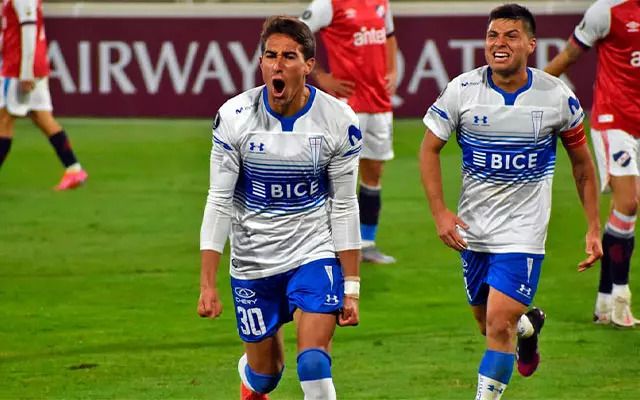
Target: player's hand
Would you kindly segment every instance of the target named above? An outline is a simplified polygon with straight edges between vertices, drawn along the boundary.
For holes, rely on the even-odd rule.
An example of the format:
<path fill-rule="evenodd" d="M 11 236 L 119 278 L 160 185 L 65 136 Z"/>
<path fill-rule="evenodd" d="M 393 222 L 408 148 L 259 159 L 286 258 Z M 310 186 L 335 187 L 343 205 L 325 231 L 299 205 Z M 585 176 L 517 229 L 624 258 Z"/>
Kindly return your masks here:
<path fill-rule="evenodd" d="M 385 77 L 385 88 L 387 92 L 391 97 L 395 95 L 397 88 L 396 84 L 397 80 L 397 73 L 388 73 Z"/>
<path fill-rule="evenodd" d="M 24 93 L 27 93 L 32 91 L 35 87 L 35 81 L 31 80 L 20 80 L 19 83 L 19 90 Z"/>
<path fill-rule="evenodd" d="M 602 245 L 599 230 L 594 230 L 588 232 L 586 236 L 586 248 L 585 250 L 588 256 L 585 260 L 581 261 L 578 265 L 578 271 L 582 272 L 588 269 L 594 265 L 596 261 L 602 257 L 603 253 Z"/>
<path fill-rule="evenodd" d="M 198 303 L 198 313 L 201 317 L 212 318 L 217 318 L 222 312 L 222 304 L 219 297 L 218 293 L 217 288 L 201 288 L 201 291 Z"/>
<path fill-rule="evenodd" d="M 352 96 L 354 92 L 355 88 L 355 82 L 351 81 L 337 79 L 330 73 L 323 72 L 316 74 L 315 79 L 320 87 L 325 91 L 334 96 L 340 98 L 348 98 Z"/>
<path fill-rule="evenodd" d="M 344 305 L 342 311 L 338 316 L 338 326 L 354 326 L 358 325 L 359 321 L 359 313 L 358 300 L 350 296 L 344 296 Z"/>
<path fill-rule="evenodd" d="M 451 248 L 460 251 L 466 249 L 467 244 L 458 231 L 458 227 L 464 229 L 468 229 L 468 225 L 454 213 L 447 209 L 434 217 L 438 235 L 445 244 Z"/>

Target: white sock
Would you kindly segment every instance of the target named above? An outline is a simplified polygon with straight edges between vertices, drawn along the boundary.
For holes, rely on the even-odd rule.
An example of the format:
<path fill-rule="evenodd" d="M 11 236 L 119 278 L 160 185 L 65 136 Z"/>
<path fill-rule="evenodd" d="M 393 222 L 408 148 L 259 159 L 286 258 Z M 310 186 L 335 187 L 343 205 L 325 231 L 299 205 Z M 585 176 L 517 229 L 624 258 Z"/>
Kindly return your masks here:
<path fill-rule="evenodd" d="M 478 374 L 478 383 L 477 392 L 475 400 L 499 400 L 507 386 L 508 385 L 483 375 Z"/>
<path fill-rule="evenodd" d="M 611 295 L 613 299 L 620 297 L 627 299 L 630 299 L 631 295 L 630 289 L 628 284 L 621 285 L 613 284 L 612 287 L 612 291 Z"/>
<path fill-rule="evenodd" d="M 241 356 L 238 362 L 238 370 L 241 380 L 244 385 L 244 386 L 253 391 L 255 391 L 251 385 L 248 380 L 245 372 L 245 368 L 248 363 L 247 357 L 246 353 Z"/>
<path fill-rule="evenodd" d="M 535 332 L 534 328 L 531 323 L 528 317 L 524 313 L 520 318 L 517 324 L 517 334 L 518 338 L 526 339 L 532 336 Z"/>
<path fill-rule="evenodd" d="M 81 164 L 78 162 L 75 163 L 66 168 L 66 171 L 71 172 L 78 172 L 82 170 Z"/>
<path fill-rule="evenodd" d="M 337 400 L 336 393 L 332 378 L 326 378 L 317 380 L 302 381 L 301 384 L 302 388 L 305 395 L 303 400 Z"/>
<path fill-rule="evenodd" d="M 612 299 L 612 294 L 608 293 L 606 293 L 598 292 L 597 297 L 596 304 L 596 308 L 595 312 L 597 313 L 601 313 L 611 309 Z"/>
<path fill-rule="evenodd" d="M 361 243 L 361 247 L 363 248 L 367 247 L 371 247 L 375 246 L 375 241 L 366 240 L 362 240 Z"/>

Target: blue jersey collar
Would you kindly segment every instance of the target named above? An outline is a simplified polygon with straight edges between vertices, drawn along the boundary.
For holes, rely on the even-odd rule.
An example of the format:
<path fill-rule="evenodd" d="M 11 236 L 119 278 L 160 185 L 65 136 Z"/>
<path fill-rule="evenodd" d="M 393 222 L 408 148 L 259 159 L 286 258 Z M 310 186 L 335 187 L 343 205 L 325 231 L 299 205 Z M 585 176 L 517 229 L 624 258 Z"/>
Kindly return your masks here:
<path fill-rule="evenodd" d="M 310 93 L 309 97 L 306 103 L 297 113 L 292 116 L 285 117 L 280 114 L 276 113 L 270 106 L 268 100 L 268 94 L 266 85 L 263 89 L 263 102 L 265 107 L 269 114 L 270 114 L 281 122 L 283 132 L 289 132 L 293 131 L 293 127 L 296 120 L 302 116 L 307 113 L 313 104 L 315 98 L 316 92 L 316 88 L 310 85 L 306 84 L 304 85 L 309 89 Z"/>
<path fill-rule="evenodd" d="M 512 93 L 507 92 L 500 88 L 493 82 L 492 77 L 492 71 L 489 66 L 487 69 L 487 79 L 490 86 L 493 89 L 503 96 L 506 105 L 514 105 L 516 99 L 518 95 L 524 92 L 529 89 L 532 85 L 532 73 L 531 69 L 527 67 L 527 83 L 514 92 Z"/>

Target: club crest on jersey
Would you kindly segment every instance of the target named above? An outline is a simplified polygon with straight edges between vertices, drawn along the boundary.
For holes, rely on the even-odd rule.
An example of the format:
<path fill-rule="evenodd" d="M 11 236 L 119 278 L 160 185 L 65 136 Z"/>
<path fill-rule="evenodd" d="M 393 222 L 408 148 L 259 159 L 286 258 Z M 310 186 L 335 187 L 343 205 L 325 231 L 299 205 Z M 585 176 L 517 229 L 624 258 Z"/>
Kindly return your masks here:
<path fill-rule="evenodd" d="M 626 151 L 620 151 L 614 154 L 613 153 L 613 158 L 616 163 L 622 167 L 625 167 L 629 165 L 631 161 L 631 158 L 630 154 Z"/>
<path fill-rule="evenodd" d="M 318 167 L 320 158 L 321 150 L 323 139 L 322 137 L 310 137 L 309 140 L 313 166 L 314 171 L 314 175 L 318 175 Z"/>
<path fill-rule="evenodd" d="M 531 114 L 532 121 L 533 127 L 534 139 L 534 143 L 537 143 L 539 136 L 542 124 L 543 111 L 532 111 Z"/>

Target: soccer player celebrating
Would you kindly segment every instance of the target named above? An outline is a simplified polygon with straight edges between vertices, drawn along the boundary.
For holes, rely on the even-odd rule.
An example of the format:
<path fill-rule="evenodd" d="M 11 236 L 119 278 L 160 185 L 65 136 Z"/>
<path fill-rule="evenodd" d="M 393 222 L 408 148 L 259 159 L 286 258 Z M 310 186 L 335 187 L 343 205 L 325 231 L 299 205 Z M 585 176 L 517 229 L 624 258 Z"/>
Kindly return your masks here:
<path fill-rule="evenodd" d="M 638 209 L 640 165 L 640 1 L 598 0 L 588 9 L 582 21 L 575 29 L 565 48 L 550 62 L 545 71 L 558 77 L 593 46 L 597 46 L 598 60 L 591 123 L 591 134 L 600 174 L 601 190 L 612 190 L 612 207 L 602 240 L 604 253 L 601 263 L 600 280 L 593 322 L 605 324 L 611 322 L 617 326 L 632 327 L 640 321 L 634 318 L 631 311 L 631 293 L 629 287 L 630 262 L 634 246 L 636 214 Z"/>
<path fill-rule="evenodd" d="M 298 356 L 297 370 L 306 399 L 336 399 L 332 380 L 329 347 L 336 325 L 354 325 L 358 323 L 359 272 L 360 244 L 358 206 L 356 194 L 358 158 L 362 140 L 357 117 L 348 105 L 304 82 L 314 66 L 315 40 L 309 28 L 295 17 L 276 16 L 267 19 L 262 30 L 260 67 L 265 85 L 247 91 L 226 102 L 220 109 L 214 121 L 210 187 L 202 224 L 200 245 L 202 253 L 201 291 L 197 310 L 201 316 L 215 318 L 223 311 L 215 280 L 221 253 L 229 235 L 231 244 L 231 283 L 239 334 L 246 347 L 238 365 L 243 400 L 262 399 L 278 385 L 284 366 L 283 339 L 279 329 L 296 315 Z"/>
<path fill-rule="evenodd" d="M 4 0 L 2 11 L 3 26 L 2 67 L 2 75 L 4 83 L 0 97 L 0 167 L 5 159 L 10 149 L 14 132 L 14 119 L 29 114 L 33 122 L 48 138 L 58 157 L 66 169 L 61 181 L 55 188 L 59 190 L 72 189 L 84 183 L 89 176 L 77 160 L 65 132 L 59 123 L 53 117 L 51 100 L 48 84 L 49 66 L 41 0 Z"/>
<path fill-rule="evenodd" d="M 598 209 L 598 193 L 594 168 L 583 130 L 583 111 L 574 95 L 562 81 L 539 70 L 527 67 L 527 59 L 536 47 L 535 21 L 528 9 L 515 4 L 506 4 L 491 11 L 485 42 L 485 57 L 488 65 L 460 75 L 450 82 L 423 118 L 427 128 L 421 148 L 420 165 L 423 183 L 439 236 L 446 245 L 460 252 L 467 298 L 482 334 L 486 336 L 487 349 L 480 364 L 476 400 L 500 399 L 512 375 L 517 343 L 518 369 L 523 376 L 530 376 L 538 366 L 537 336 L 544 321 L 544 314 L 535 308 L 525 314 L 535 295 L 540 275 L 551 204 L 551 190 L 556 154 L 556 142 L 559 137 L 569 155 L 578 192 L 587 216 L 586 259 L 577 265 L 580 272 L 589 267 L 602 255 Z M 439 154 L 455 129 L 457 141 L 462 150 L 462 186 L 457 215 L 448 209 L 444 202 Z"/>
<path fill-rule="evenodd" d="M 315 32 L 319 31 L 328 54 L 330 74 L 318 65 L 312 73 L 315 80 L 322 89 L 346 101 L 358 115 L 363 136 L 363 143 L 360 164 L 361 177 L 359 195 L 363 261 L 379 264 L 390 264 L 396 261 L 394 257 L 382 253 L 376 245 L 376 240 L 381 204 L 382 173 L 385 161 L 391 160 L 394 156 L 392 144 L 392 112 L 391 99 L 395 91 L 397 72 L 396 61 L 397 45 L 389 2 L 385 0 L 374 2 L 359 0 L 340 1 L 326 0 L 314 0 L 300 18 Z"/>

